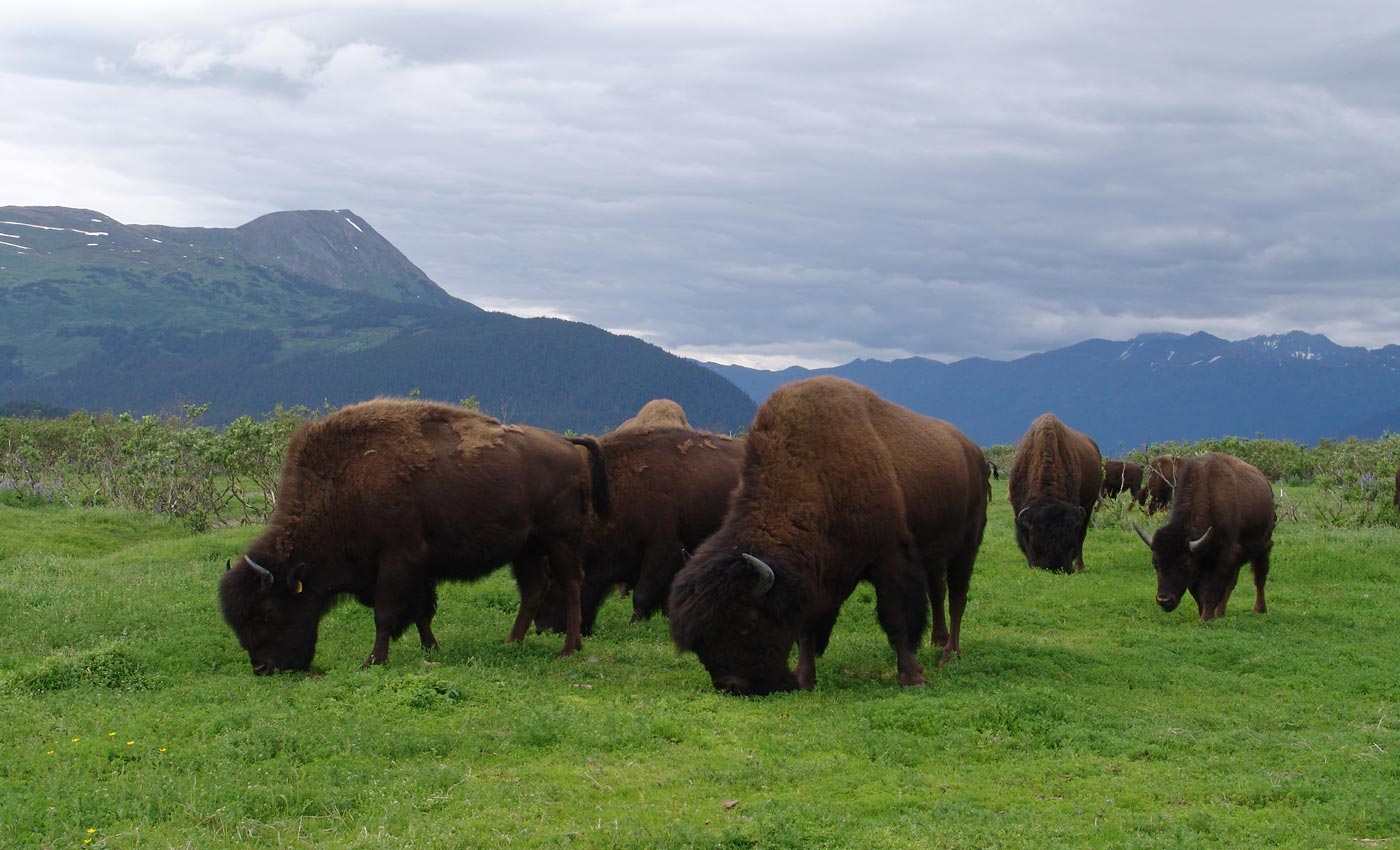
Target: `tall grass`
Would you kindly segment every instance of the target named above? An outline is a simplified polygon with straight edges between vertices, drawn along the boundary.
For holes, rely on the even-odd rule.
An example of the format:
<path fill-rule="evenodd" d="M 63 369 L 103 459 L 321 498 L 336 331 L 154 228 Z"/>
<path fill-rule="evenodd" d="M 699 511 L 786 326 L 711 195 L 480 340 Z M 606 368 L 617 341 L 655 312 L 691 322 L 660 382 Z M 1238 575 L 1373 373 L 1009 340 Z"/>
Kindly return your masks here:
<path fill-rule="evenodd" d="M 323 625 L 314 675 L 256 678 L 217 611 L 215 585 L 224 565 L 258 530 L 250 527 L 198 533 L 167 517 L 108 508 L 72 510 L 58 501 L 0 508 L 0 847 L 548 847 L 981 848 L 1383 847 L 1400 845 L 1400 535 L 1394 527 L 1334 528 L 1297 518 L 1278 528 L 1267 616 L 1238 607 L 1204 628 L 1185 607 L 1169 615 L 1156 610 L 1149 555 L 1134 533 L 1111 525 L 1090 532 L 1084 573 L 1068 577 L 1029 570 L 1014 544 L 1004 482 L 998 482 L 965 622 L 963 657 L 938 671 L 928 648 L 929 686 L 902 690 L 867 587 L 847 602 L 811 692 L 750 699 L 716 695 L 696 658 L 672 650 L 663 619 L 630 625 L 628 604 L 608 602 L 582 654 L 556 660 L 557 642 L 537 636 L 503 647 L 518 598 L 507 574 L 443 589 L 436 629 L 444 648 L 426 655 L 412 638 L 394 644 L 387 668 L 358 669 L 374 634 L 370 612 L 353 602 L 332 610 Z"/>

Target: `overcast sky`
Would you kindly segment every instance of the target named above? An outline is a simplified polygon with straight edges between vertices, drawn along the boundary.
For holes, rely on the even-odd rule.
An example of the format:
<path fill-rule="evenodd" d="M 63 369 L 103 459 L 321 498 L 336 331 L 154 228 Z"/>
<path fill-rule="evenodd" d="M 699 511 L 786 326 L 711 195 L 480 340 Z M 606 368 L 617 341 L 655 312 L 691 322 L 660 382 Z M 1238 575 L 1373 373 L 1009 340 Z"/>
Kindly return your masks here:
<path fill-rule="evenodd" d="M 352 208 L 452 294 L 491 310 L 567 317 L 638 336 L 684 356 L 767 367 L 833 365 L 858 357 L 1009 358 L 1094 337 L 1124 339 L 1145 331 L 1209 332 L 1232 339 L 1301 329 L 1367 348 L 1400 341 L 1400 3 L 1390 0 L 1144 2 L 820 2 L 655 2 L 300 2 L 78 2 L 12 3 L 0 17 L 0 203 L 93 208 L 124 222 L 231 228 L 274 210 Z"/>

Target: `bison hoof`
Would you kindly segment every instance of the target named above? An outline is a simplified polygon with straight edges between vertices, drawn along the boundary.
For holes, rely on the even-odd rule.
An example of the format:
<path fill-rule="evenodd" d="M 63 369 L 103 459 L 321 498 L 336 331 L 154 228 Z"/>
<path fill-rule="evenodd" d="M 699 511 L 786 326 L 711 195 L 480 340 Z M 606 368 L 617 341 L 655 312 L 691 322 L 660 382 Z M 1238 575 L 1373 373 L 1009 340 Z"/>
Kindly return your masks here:
<path fill-rule="evenodd" d="M 374 666 L 383 666 L 386 662 L 387 658 L 382 658 L 376 657 L 373 653 L 361 664 L 361 669 L 368 669 Z"/>

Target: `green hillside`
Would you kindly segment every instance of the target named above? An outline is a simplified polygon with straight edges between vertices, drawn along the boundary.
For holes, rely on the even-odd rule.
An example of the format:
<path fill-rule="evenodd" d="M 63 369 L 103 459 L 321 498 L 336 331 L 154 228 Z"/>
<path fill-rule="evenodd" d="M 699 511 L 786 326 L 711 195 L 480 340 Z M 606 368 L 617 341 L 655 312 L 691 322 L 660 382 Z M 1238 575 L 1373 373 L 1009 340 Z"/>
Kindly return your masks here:
<path fill-rule="evenodd" d="M 212 404 L 207 418 L 216 423 L 286 404 L 343 404 L 379 394 L 401 394 L 418 387 L 425 396 L 453 400 L 474 394 L 490 413 L 547 427 L 601 430 L 614 426 L 652 398 L 665 395 L 683 403 L 695 422 L 726 430 L 747 426 L 755 405 L 726 380 L 648 344 L 581 324 L 494 315 L 448 295 L 362 219 L 348 211 L 277 212 L 233 230 L 124 225 L 95 211 L 48 207 L 0 207 L 0 403 L 22 399 L 73 408 L 156 411 L 187 402 Z"/>

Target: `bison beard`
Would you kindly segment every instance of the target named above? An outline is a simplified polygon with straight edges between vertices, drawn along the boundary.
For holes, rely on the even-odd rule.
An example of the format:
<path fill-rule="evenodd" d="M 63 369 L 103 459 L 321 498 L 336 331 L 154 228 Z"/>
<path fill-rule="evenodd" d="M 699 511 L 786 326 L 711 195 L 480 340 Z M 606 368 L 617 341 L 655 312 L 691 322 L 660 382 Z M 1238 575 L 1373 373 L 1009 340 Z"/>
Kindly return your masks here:
<path fill-rule="evenodd" d="M 445 405 L 381 399 L 346 408 L 298 430 L 288 447 L 278 504 L 266 530 L 219 582 L 222 611 L 258 673 L 308 669 L 314 653 L 320 619 L 337 599 L 350 596 L 373 608 L 377 638 L 365 664 L 384 664 L 390 641 L 415 624 L 424 647 L 437 646 L 431 628 L 440 580 L 475 580 L 511 562 L 522 602 L 507 642 L 520 641 L 552 580 L 565 588 L 568 621 L 562 655 L 581 649 L 577 603 L 581 572 L 575 555 L 591 506 L 605 513 L 608 503 L 606 479 L 597 443 L 589 438 L 568 439 L 540 429 L 503 425 L 493 418 Z"/>
<path fill-rule="evenodd" d="M 1255 613 L 1267 613 L 1264 589 L 1270 565 L 1272 534 L 1276 521 L 1271 485 L 1255 467 L 1229 455 L 1211 453 L 1175 464 L 1174 507 L 1167 523 L 1150 539 L 1140 527 L 1135 530 L 1151 550 L 1158 582 L 1155 600 L 1164 612 L 1174 611 L 1187 591 L 1195 598 L 1202 623 L 1223 616 L 1244 562 L 1250 562 L 1256 588 Z"/>
<path fill-rule="evenodd" d="M 986 521 L 990 470 L 979 448 L 948 423 L 918 415 L 842 378 L 823 377 L 792 383 L 775 391 L 759 410 L 748 435 L 741 481 L 721 528 L 699 548 L 673 584 L 668 610 L 673 639 L 682 651 L 695 651 L 719 691 L 753 695 L 813 686 L 816 658 L 824 652 L 841 605 L 861 580 L 874 584 L 878 618 L 896 655 L 899 683 L 918 686 L 926 681 L 915 655 L 927 622 L 930 598 L 935 615 L 934 643 L 943 646 L 942 664 L 960 652 L 960 629 L 971 573 Z M 796 671 L 788 669 L 788 658 L 794 642 L 800 651 Z M 943 620 L 946 593 L 949 619 Z"/>

